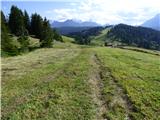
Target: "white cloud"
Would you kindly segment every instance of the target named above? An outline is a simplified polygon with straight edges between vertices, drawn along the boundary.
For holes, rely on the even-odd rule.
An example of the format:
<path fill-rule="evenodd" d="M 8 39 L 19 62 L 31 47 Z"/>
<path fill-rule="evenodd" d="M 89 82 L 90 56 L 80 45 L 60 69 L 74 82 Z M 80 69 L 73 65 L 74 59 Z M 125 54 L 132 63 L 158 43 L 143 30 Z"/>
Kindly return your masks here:
<path fill-rule="evenodd" d="M 79 19 L 83 21 L 89 20 L 99 22 L 97 23 L 106 24 L 104 23 L 115 24 L 119 23 L 136 24 L 136 25 L 140 24 L 146 20 L 150 18 L 156 14 L 160 12 L 160 4 L 159 0 L 115 0 L 83 0 L 77 4 L 72 3 L 72 8 L 68 9 L 56 9 L 52 11 L 49 12 L 57 15 L 56 18 L 58 20 L 75 19 Z"/>

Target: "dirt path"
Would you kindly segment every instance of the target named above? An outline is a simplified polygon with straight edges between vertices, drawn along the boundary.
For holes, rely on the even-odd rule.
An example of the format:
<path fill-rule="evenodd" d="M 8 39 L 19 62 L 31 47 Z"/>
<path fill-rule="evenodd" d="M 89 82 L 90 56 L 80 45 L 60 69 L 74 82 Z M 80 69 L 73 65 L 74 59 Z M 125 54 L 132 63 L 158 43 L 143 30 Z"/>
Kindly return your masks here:
<path fill-rule="evenodd" d="M 96 107 L 96 120 L 108 120 L 106 119 L 105 119 L 103 115 L 105 114 L 106 110 L 105 102 L 102 97 L 102 89 L 103 85 L 102 83 L 101 74 L 100 63 L 95 54 L 94 53 L 91 57 L 91 58 L 90 62 L 92 66 L 92 70 L 90 70 L 89 79 L 90 77 L 89 82 L 91 86 L 92 92 L 92 97 Z"/>

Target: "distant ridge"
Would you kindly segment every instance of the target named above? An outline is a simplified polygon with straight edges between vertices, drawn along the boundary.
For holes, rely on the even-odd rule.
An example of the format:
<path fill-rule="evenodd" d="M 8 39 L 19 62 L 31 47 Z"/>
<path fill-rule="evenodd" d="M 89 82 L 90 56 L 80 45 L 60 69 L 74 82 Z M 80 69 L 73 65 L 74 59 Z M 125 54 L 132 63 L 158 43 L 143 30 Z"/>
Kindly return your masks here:
<path fill-rule="evenodd" d="M 121 43 L 125 43 L 126 45 L 137 46 L 135 47 L 140 47 L 148 49 L 160 50 L 160 31 L 149 28 L 143 27 L 137 27 L 123 24 L 119 24 L 117 25 L 112 28 L 111 29 L 107 34 L 107 38 L 111 40 L 112 41 L 117 41 Z"/>
<path fill-rule="evenodd" d="M 55 21 L 54 20 L 51 24 L 52 27 L 60 28 L 61 27 L 92 27 L 101 26 L 95 22 L 88 21 L 82 22 L 80 20 L 80 22 L 72 20 L 67 20 L 63 22 Z"/>
<path fill-rule="evenodd" d="M 141 26 L 151 28 L 157 30 L 159 30 L 160 32 L 160 13 L 158 14 L 149 20 L 148 20 L 141 25 Z"/>

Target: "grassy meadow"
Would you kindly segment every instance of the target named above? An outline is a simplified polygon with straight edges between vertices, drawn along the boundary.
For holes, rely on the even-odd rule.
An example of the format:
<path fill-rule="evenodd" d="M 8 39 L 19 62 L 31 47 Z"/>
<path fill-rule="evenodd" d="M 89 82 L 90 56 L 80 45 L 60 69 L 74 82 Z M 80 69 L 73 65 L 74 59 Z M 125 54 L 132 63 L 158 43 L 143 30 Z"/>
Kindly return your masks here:
<path fill-rule="evenodd" d="M 103 120 L 111 120 L 156 120 L 160 119 L 160 59 L 159 52 L 153 50 L 151 53 L 126 49 L 114 48 L 77 45 L 73 43 L 73 39 L 63 36 L 64 42 L 55 42 L 53 48 L 37 49 L 31 52 L 13 57 L 2 57 L 2 99 L 1 104 L 2 108 L 2 120 L 31 120 L 35 119 L 42 120 Z M 32 40 L 30 44 L 38 44 L 36 40 Z M 103 37 L 103 34 L 99 37 Z M 104 31 L 105 34 L 107 31 Z"/>

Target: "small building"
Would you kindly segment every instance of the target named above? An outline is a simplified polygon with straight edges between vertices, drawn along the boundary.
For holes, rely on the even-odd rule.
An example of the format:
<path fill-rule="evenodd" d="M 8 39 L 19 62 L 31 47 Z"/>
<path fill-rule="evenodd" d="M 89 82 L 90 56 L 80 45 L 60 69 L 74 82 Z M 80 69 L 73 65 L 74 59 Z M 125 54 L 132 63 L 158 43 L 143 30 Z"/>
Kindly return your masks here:
<path fill-rule="evenodd" d="M 108 47 L 116 47 L 112 44 L 114 43 L 109 43 L 105 42 L 105 46 Z"/>

